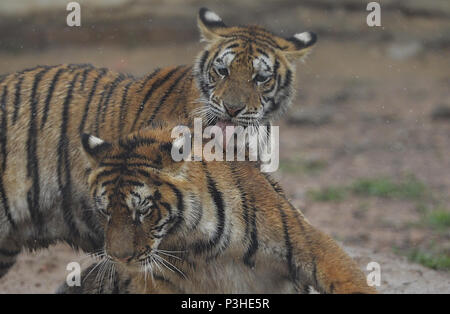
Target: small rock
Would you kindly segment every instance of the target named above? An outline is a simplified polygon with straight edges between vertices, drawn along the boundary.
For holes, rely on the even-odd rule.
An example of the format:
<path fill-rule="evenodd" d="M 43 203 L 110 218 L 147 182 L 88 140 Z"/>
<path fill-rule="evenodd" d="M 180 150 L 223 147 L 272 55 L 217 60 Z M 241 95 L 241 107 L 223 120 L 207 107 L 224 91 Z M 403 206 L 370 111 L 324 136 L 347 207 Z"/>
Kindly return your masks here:
<path fill-rule="evenodd" d="M 417 56 L 419 54 L 423 51 L 423 46 L 420 42 L 414 41 L 412 42 L 398 43 L 394 43 L 390 45 L 387 49 L 388 56 L 396 60 L 401 60 L 406 59 Z"/>
<path fill-rule="evenodd" d="M 436 106 L 434 110 L 432 112 L 431 116 L 433 120 L 450 120 L 450 105 L 443 104 L 439 104 L 441 105 Z"/>

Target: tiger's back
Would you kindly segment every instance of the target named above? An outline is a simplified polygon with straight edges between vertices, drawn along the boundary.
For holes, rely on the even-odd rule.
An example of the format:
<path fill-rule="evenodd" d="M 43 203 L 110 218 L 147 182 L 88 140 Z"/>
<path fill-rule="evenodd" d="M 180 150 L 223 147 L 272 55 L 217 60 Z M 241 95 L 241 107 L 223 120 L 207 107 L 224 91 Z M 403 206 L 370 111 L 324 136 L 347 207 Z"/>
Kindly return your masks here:
<path fill-rule="evenodd" d="M 192 80 L 191 68 L 186 66 L 159 69 L 144 78 L 140 79 L 87 65 L 61 65 L 57 66 L 41 66 L 1 77 L 0 89 L 0 248 L 9 253 L 0 257 L 20 251 L 22 246 L 33 248 L 45 247 L 59 240 L 66 240 L 72 245 L 87 250 L 92 250 L 102 245 L 102 236 L 91 213 L 85 185 L 86 175 L 89 171 L 86 160 L 79 151 L 79 134 L 88 131 L 111 140 L 159 119 L 165 119 L 174 114 L 187 121 L 189 109 L 189 94 L 176 91 Z"/>

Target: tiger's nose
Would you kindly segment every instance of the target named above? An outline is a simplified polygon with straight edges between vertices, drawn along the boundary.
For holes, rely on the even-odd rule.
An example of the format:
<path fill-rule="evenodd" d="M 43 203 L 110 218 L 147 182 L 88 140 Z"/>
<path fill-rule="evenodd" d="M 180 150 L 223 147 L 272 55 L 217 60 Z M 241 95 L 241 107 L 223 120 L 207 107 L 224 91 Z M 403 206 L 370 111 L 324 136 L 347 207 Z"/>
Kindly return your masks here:
<path fill-rule="evenodd" d="M 224 102 L 224 107 L 226 111 L 230 117 L 235 117 L 244 109 L 245 105 L 232 105 L 225 103 Z"/>

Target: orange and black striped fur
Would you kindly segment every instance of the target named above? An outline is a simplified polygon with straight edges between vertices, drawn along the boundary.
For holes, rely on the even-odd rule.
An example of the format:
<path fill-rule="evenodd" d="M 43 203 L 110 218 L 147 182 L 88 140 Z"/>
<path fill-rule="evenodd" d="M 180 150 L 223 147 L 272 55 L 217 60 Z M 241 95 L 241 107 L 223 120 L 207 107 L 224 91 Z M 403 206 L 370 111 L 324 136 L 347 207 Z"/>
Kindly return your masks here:
<path fill-rule="evenodd" d="M 313 227 L 285 197 L 276 183 L 250 162 L 174 162 L 171 156 L 172 147 L 178 150 L 181 145 L 178 140 L 171 142 L 170 129 L 158 128 L 139 131 L 112 144 L 86 134 L 83 139 L 84 148 L 91 161 L 93 169 L 89 177 L 90 192 L 105 232 L 105 251 L 99 254 L 104 260 L 84 272 L 81 286 L 72 288 L 62 287 L 59 292 L 66 293 L 281 293 L 308 292 L 310 286 L 323 293 L 375 293 L 374 289 L 368 286 L 365 277 L 351 258 L 328 236 Z"/>
<path fill-rule="evenodd" d="M 140 79 L 87 65 L 40 66 L 0 77 L 0 277 L 8 270 L 23 247 L 37 249 L 61 240 L 88 251 L 101 247 L 103 240 L 96 221 L 92 216 L 85 183 L 89 170 L 80 152 L 79 139 L 81 133 L 86 131 L 111 141 L 158 120 L 178 119 L 187 123 L 193 115 L 206 117 L 209 123 L 216 123 L 218 119 L 236 124 L 252 124 L 265 123 L 290 102 L 293 88 L 293 60 L 304 55 L 316 39 L 311 33 L 303 33 L 288 40 L 277 37 L 258 27 L 226 27 L 216 13 L 201 8 L 197 23 L 208 44 L 193 66 L 182 66 L 159 69 Z"/>

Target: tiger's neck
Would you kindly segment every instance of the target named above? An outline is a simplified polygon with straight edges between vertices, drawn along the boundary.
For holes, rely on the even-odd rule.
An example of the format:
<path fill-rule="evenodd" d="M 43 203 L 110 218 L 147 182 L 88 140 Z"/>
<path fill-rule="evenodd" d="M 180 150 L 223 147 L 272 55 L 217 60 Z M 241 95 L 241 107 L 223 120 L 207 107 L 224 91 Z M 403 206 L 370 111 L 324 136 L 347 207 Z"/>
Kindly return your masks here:
<path fill-rule="evenodd" d="M 197 254 L 207 253 L 213 255 L 219 253 L 227 244 L 230 239 L 232 224 L 233 211 L 241 206 L 240 201 L 234 196 L 236 192 L 236 187 L 232 185 L 232 180 L 229 176 L 220 181 L 217 176 L 226 176 L 226 170 L 221 173 L 224 163 L 220 162 L 211 162 L 189 161 L 185 163 L 186 167 L 184 172 L 185 176 L 185 182 L 183 187 L 178 189 L 183 191 L 183 207 L 182 214 L 178 213 L 182 218 L 178 228 L 173 232 L 169 232 L 170 236 L 162 244 L 164 249 L 186 251 Z M 225 189 L 228 193 L 224 193 Z"/>

